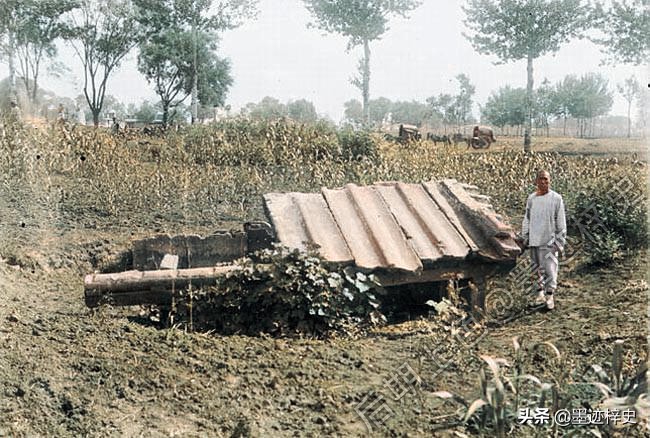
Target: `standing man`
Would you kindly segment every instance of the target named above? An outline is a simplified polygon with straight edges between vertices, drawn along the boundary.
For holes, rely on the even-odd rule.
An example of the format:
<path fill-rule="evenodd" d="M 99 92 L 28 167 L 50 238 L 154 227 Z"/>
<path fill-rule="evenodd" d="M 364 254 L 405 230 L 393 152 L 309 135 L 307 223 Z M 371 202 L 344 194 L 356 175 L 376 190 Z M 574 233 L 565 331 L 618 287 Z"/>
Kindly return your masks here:
<path fill-rule="evenodd" d="M 545 304 L 550 311 L 554 308 L 554 293 L 557 287 L 558 261 L 558 253 L 563 251 L 567 233 L 564 203 L 561 195 L 550 189 L 551 175 L 545 170 L 539 170 L 536 177 L 536 191 L 528 196 L 522 228 L 522 235 L 525 246 L 529 246 L 534 269 L 538 275 L 538 291 L 536 299 L 537 304 Z"/>

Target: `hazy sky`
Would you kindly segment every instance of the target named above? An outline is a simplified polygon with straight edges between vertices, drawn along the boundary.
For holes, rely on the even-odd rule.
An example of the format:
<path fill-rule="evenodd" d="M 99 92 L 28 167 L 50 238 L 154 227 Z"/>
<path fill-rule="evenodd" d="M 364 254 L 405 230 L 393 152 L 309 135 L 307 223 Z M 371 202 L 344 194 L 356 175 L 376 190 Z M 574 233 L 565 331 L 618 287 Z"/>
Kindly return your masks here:
<path fill-rule="evenodd" d="M 329 116 L 337 122 L 343 117 L 343 102 L 353 98 L 361 100 L 360 92 L 348 81 L 356 72 L 361 48 L 346 52 L 346 38 L 307 28 L 310 17 L 301 0 L 261 0 L 259 18 L 224 34 L 220 46 L 221 55 L 231 59 L 234 82 L 226 101 L 236 110 L 249 102 L 257 102 L 265 96 L 275 97 L 283 101 L 305 98 L 314 102 L 318 112 Z M 526 62 L 520 61 L 495 66 L 496 57 L 477 54 L 462 34 L 464 28 L 461 1 L 424 0 L 423 5 L 413 12 L 410 19 L 394 18 L 382 40 L 371 42 L 371 98 L 383 96 L 393 100 L 415 100 L 423 102 L 427 97 L 445 92 L 457 93 L 456 74 L 465 73 L 476 87 L 474 114 L 478 115 L 478 103 L 485 103 L 490 93 L 507 84 L 517 87 L 526 87 Z M 614 66 L 598 66 L 602 57 L 597 47 L 587 40 L 576 40 L 564 46 L 558 53 L 537 59 L 534 64 L 535 86 L 539 85 L 545 77 L 554 82 L 571 73 L 579 75 L 589 72 L 600 72 L 609 79 L 610 89 L 634 73 L 644 84 L 649 78 L 648 67 Z M 156 98 L 151 87 L 136 70 L 134 53 L 123 64 L 118 73 L 109 80 L 108 92 L 126 103 Z M 74 96 L 81 93 L 82 72 L 79 61 L 73 57 L 70 49 L 62 48 L 59 57 L 73 69 L 73 75 L 63 79 L 42 78 L 41 85 L 62 95 Z M 615 92 L 612 114 L 626 115 L 626 102 Z M 6 76 L 6 67 L 2 65 L 0 73 Z"/>

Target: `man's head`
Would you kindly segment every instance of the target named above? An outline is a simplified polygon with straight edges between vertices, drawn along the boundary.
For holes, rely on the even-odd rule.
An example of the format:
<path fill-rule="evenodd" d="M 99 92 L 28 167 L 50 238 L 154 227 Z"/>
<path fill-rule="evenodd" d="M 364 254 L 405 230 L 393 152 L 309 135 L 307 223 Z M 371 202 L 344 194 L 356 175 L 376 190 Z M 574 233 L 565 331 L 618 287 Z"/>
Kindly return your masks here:
<path fill-rule="evenodd" d="M 548 193 L 550 186 L 551 179 L 548 171 L 544 170 L 538 170 L 536 178 L 537 194 L 542 195 Z"/>

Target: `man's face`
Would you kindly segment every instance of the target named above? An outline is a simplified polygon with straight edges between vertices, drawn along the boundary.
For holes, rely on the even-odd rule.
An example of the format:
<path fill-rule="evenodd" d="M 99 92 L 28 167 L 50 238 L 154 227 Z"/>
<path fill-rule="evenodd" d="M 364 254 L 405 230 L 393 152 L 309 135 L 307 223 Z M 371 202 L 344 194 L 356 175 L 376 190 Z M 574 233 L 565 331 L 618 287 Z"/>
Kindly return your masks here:
<path fill-rule="evenodd" d="M 536 182 L 537 188 L 539 193 L 544 194 L 548 192 L 549 191 L 550 183 L 550 175 L 546 172 L 539 174 L 536 180 Z"/>

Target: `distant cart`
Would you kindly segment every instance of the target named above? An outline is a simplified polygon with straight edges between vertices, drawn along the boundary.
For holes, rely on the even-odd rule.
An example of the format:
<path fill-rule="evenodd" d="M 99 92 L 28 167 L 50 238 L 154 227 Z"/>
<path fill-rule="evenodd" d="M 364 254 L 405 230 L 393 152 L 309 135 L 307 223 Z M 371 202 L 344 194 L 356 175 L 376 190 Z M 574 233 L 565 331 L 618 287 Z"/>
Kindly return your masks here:
<path fill-rule="evenodd" d="M 419 184 L 388 182 L 365 186 L 350 184 L 338 189 L 323 189 L 318 193 L 270 193 L 264 196 L 264 205 L 269 223 L 245 223 L 242 231 L 217 233 L 208 237 L 162 235 L 136 242 L 133 251 L 133 270 L 119 273 L 86 275 L 84 283 L 86 304 L 91 308 L 107 302 L 116 305 L 152 304 L 167 305 L 172 303 L 173 292 L 188 286 L 214 285 L 220 276 L 237 268 L 231 261 L 263 248 L 270 248 L 274 242 L 296 249 L 316 248 L 323 259 L 333 266 L 355 266 L 358 270 L 377 275 L 383 287 L 455 280 L 470 280 L 476 285 L 468 299 L 473 309 L 485 309 L 486 278 L 498 272 L 506 272 L 513 268 L 521 251 L 515 240 L 515 234 L 504 218 L 495 212 L 487 197 L 479 193 L 477 187 L 450 179 Z"/>

